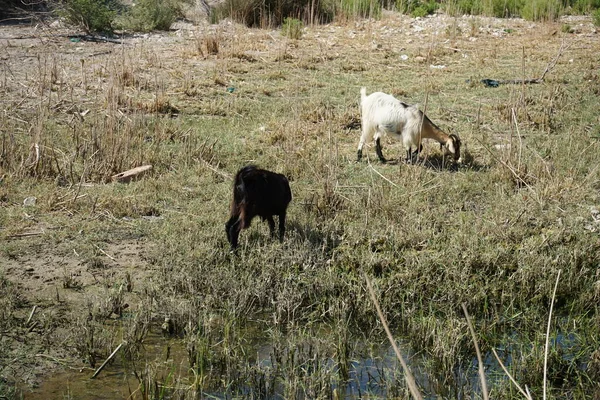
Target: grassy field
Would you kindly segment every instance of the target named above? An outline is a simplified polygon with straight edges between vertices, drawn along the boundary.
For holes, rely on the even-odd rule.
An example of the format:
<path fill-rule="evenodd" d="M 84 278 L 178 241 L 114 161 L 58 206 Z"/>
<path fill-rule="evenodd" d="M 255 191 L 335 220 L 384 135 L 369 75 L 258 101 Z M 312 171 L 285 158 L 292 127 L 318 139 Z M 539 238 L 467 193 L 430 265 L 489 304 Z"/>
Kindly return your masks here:
<path fill-rule="evenodd" d="M 546 324 L 555 281 L 561 270 L 552 320 L 548 368 L 549 398 L 591 399 L 600 394 L 600 278 L 597 271 L 600 260 L 600 42 L 589 17 L 544 23 L 476 17 L 417 19 L 385 12 L 381 19 L 308 27 L 299 40 L 290 40 L 274 30 L 250 29 L 226 22 L 204 26 L 181 25 L 173 32 L 123 38 L 123 44 L 70 40 L 59 27 L 0 27 L 1 56 L 0 177 L 0 397 L 34 397 L 29 390 L 62 371 L 61 380 L 86 380 L 121 342 L 125 343 L 112 364 L 96 379 L 100 385 L 125 387 L 136 398 L 201 398 L 215 395 L 230 398 L 409 398 L 398 364 L 390 360 L 385 335 L 367 291 L 365 276 L 370 278 L 387 318 L 409 357 L 423 392 L 445 398 L 480 397 L 479 387 L 471 378 L 476 371 L 475 352 L 461 306 L 464 302 L 475 322 L 493 398 L 522 398 L 489 354 L 495 348 L 519 383 L 541 399 Z M 417 103 L 439 127 L 462 138 L 464 164 L 450 169 L 435 143 L 426 143 L 421 164 L 406 165 L 401 143 L 384 139 L 384 154 L 394 162 L 378 163 L 373 146 L 365 148 L 366 159 L 355 162 L 360 131 L 359 88 L 390 93 L 408 103 Z M 230 254 L 224 230 L 235 172 L 248 162 L 288 175 L 294 197 L 289 210 L 285 243 L 269 240 L 267 225 L 258 221 L 241 235 L 238 255 Z M 113 175 L 149 163 L 153 170 L 129 184 L 111 182 Z M 483 86 L 480 79 L 537 79 L 548 69 L 543 84 Z M 376 379 L 357 376 L 360 364 L 374 364 Z"/>

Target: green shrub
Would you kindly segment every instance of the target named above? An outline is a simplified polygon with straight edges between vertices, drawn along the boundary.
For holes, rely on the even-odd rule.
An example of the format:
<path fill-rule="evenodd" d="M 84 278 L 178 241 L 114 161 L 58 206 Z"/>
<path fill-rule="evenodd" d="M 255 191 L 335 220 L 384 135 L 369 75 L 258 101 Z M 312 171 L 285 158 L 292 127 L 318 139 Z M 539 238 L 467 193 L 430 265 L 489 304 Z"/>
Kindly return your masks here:
<path fill-rule="evenodd" d="M 348 19 L 365 18 L 379 18 L 381 15 L 382 6 L 380 0 L 340 0 L 339 4 L 335 11 L 336 18 Z"/>
<path fill-rule="evenodd" d="M 482 13 L 482 5 L 481 0 L 459 0 L 458 7 L 460 11 L 461 14 L 477 15 Z"/>
<path fill-rule="evenodd" d="M 459 16 L 467 14 L 470 15 L 477 15 L 482 13 L 482 7 L 481 0 L 450 0 L 445 2 L 443 7 L 446 14 L 453 16 Z"/>
<path fill-rule="evenodd" d="M 169 1 L 153 0 L 138 0 L 122 17 L 117 19 L 118 27 L 130 30 L 146 32 L 154 30 L 168 30 L 178 17 L 182 14 L 180 6 L 181 2 L 174 0 Z"/>
<path fill-rule="evenodd" d="M 561 0 L 528 0 L 521 11 L 521 16 L 525 19 L 535 21 L 555 20 L 562 13 L 562 5 Z"/>
<path fill-rule="evenodd" d="M 415 17 L 424 17 L 428 15 L 427 9 L 423 6 L 418 6 L 418 7 L 414 9 L 411 13 L 411 16 Z"/>
<path fill-rule="evenodd" d="M 418 0 L 397 0 L 396 4 L 395 5 L 397 11 L 403 14 L 410 14 L 420 5 L 420 1 Z"/>
<path fill-rule="evenodd" d="M 519 16 L 521 15 L 521 11 L 525 0 L 482 0 L 482 14 L 490 16 L 501 17 L 501 18 Z"/>
<path fill-rule="evenodd" d="M 423 17 L 432 14 L 436 11 L 438 7 L 438 3 L 432 0 L 428 1 L 420 0 L 398 0 L 396 3 L 396 9 L 400 12 L 404 14 L 409 14 L 414 17 Z"/>
<path fill-rule="evenodd" d="M 281 28 L 283 35 L 292 39 L 300 39 L 302 35 L 303 23 L 299 20 L 295 18 L 291 18 L 287 17 L 284 21 Z"/>
<path fill-rule="evenodd" d="M 598 10 L 595 10 L 593 14 L 592 13 L 594 24 L 594 25 L 599 26 L 600 26 L 600 9 L 596 9 Z"/>
<path fill-rule="evenodd" d="M 88 32 L 111 32 L 113 29 L 113 21 L 118 11 L 122 11 L 123 7 L 117 0 L 67 0 L 57 11 L 59 16 L 63 17 L 67 23 L 78 27 Z"/>
<path fill-rule="evenodd" d="M 568 0 L 562 4 L 566 6 L 571 8 L 571 12 L 575 14 L 586 14 L 592 12 L 592 11 L 600 8 L 600 0 Z"/>
<path fill-rule="evenodd" d="M 333 18 L 336 3 L 332 1 L 304 0 L 226 0 L 213 8 L 210 15 L 211 23 L 216 23 L 225 18 L 230 18 L 235 21 L 244 24 L 249 27 L 272 27 L 281 25 L 286 17 L 296 18 L 308 23 L 313 23 L 330 22 Z"/>

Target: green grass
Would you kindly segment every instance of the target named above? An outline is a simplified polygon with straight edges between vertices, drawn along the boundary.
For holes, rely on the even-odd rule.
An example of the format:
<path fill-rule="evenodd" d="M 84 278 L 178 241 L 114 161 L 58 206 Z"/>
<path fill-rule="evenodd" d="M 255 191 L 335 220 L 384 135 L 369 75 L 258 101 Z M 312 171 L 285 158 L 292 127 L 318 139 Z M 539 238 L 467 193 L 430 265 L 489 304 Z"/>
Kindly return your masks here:
<path fill-rule="evenodd" d="M 450 50 L 440 35 L 426 48 L 416 41 L 406 44 L 407 66 L 399 66 L 397 49 L 391 43 L 403 37 L 402 16 L 367 22 L 350 40 L 346 28 L 309 28 L 297 47 L 270 32 L 236 26 L 220 27 L 216 55 L 198 50 L 198 38 L 173 39 L 176 44 L 136 47 L 84 61 L 41 52 L 37 70 L 0 78 L 8 112 L 1 117 L 2 153 L 0 260 L 28 264 L 49 255 L 84 266 L 97 280 L 80 286 L 86 276 L 64 276 L 59 300 L 45 298 L 47 309 L 63 311 L 32 335 L 49 349 L 55 348 L 58 328 L 74 326 L 64 348 L 84 366 L 100 363 L 125 337 L 130 346 L 115 367 L 137 373 L 141 389 L 158 396 L 170 390 L 191 399 L 197 392 L 239 395 L 242 381 L 257 393 L 276 389 L 289 397 L 298 392 L 310 398 L 333 397 L 335 388 L 346 381 L 351 360 L 380 356 L 384 335 L 367 293 L 364 275 L 370 276 L 387 318 L 405 345 L 424 355 L 424 373 L 442 383 L 435 390 L 452 399 L 466 385 L 450 381 L 458 365 L 469 371 L 474 352 L 460 304 L 467 303 L 484 352 L 501 347 L 514 359 L 510 370 L 540 398 L 545 326 L 554 282 L 561 269 L 552 334 L 574 337 L 575 347 L 564 355 L 557 345 L 551 354 L 552 395 L 584 398 L 597 389 L 584 365 L 598 348 L 598 285 L 595 271 L 600 261 L 599 227 L 591 208 L 599 203 L 597 110 L 600 105 L 594 88 L 595 42 L 569 48 L 541 85 L 503 85 L 494 89 L 464 82 L 488 77 L 502 79 L 537 77 L 560 48 L 562 35 L 548 36 L 516 26 L 517 34 L 504 36 L 501 44 L 491 35 L 482 32 L 475 43 L 456 33 Z M 377 163 L 373 146 L 364 149 L 369 161 L 356 162 L 359 87 L 365 85 L 370 93 L 379 89 L 421 106 L 438 126 L 461 137 L 467 162 L 456 171 L 443 167 L 438 145 L 426 144 L 424 164 Z M 230 255 L 224 231 L 234 173 L 249 161 L 289 176 L 293 194 L 284 244 L 269 240 L 267 226 L 258 220 L 241 234 L 239 254 Z M 150 332 L 158 332 L 166 316 L 173 322 L 174 334 L 163 341 L 186 348 L 187 364 L 194 370 L 163 373 L 153 363 L 144 364 L 138 351 Z M 107 248 L 139 240 L 143 249 L 127 260 L 132 278 L 143 276 L 128 293 L 122 259 Z M 14 302 L 4 320 L 14 332 L 22 332 L 31 305 Z M 142 164 L 153 164 L 151 173 L 129 184 L 111 183 L 111 175 Z M 384 393 L 401 396 L 404 390 L 397 369 L 382 362 Z M 405 153 L 398 141 L 384 139 L 384 154 L 393 161 Z M 270 343 L 270 364 L 256 363 L 256 341 Z M 506 398 L 518 397 L 504 380 L 494 386 Z M 65 112 L 80 106 L 91 111 L 81 118 Z M 24 197 L 36 196 L 36 206 L 23 207 Z M 45 234 L 28 237 L 14 235 L 44 230 Z M 383 31 L 383 25 L 398 27 L 397 33 Z M 431 64 L 447 65 L 445 70 L 430 69 Z M 78 304 L 64 299 L 81 294 Z M 32 94 L 23 100 L 23 84 Z M 115 313 L 127 301 L 126 313 Z"/>

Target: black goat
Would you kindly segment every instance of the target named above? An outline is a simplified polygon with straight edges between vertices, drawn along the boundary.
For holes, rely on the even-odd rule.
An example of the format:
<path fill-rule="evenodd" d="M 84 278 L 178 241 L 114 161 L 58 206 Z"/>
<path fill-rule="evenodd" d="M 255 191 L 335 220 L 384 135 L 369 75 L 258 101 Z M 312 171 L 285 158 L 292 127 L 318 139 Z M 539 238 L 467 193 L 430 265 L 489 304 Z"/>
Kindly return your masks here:
<path fill-rule="evenodd" d="M 230 214 L 230 218 L 225 226 L 228 240 L 233 251 L 237 246 L 239 234 L 241 230 L 249 227 L 253 218 L 258 216 L 267 221 L 269 225 L 271 236 L 274 235 L 275 223 L 273 219 L 274 214 L 279 216 L 279 240 L 283 241 L 285 230 L 285 221 L 287 207 L 292 198 L 288 179 L 283 175 L 249 165 L 239 170 L 235 176 Z"/>

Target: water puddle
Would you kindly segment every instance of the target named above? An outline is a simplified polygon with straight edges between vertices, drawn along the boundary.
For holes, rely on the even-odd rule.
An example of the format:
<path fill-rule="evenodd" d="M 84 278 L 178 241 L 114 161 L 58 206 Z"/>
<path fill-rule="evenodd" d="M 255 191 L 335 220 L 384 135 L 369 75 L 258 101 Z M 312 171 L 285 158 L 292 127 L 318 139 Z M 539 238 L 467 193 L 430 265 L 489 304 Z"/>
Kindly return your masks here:
<path fill-rule="evenodd" d="M 28 392 L 24 392 L 24 399 L 29 400 L 67 399 L 75 398 L 87 400 L 138 399 L 143 397 L 140 391 L 140 378 L 151 372 L 156 376 L 166 378 L 170 375 L 187 376 L 189 369 L 188 359 L 184 346 L 180 340 L 168 340 L 159 335 L 149 335 L 145 341 L 143 355 L 136 363 L 139 367 L 138 378 L 132 370 L 135 366 L 125 360 L 117 354 L 113 363 L 108 365 L 93 379 L 94 370 L 87 368 L 80 370 L 70 370 L 49 376 L 36 388 Z M 147 370 L 151 365 L 152 371 Z"/>
<path fill-rule="evenodd" d="M 143 357 L 135 361 L 137 365 L 118 357 L 95 378 L 91 379 L 93 371 L 67 371 L 47 377 L 37 389 L 23 394 L 24 398 L 32 400 L 67 398 L 94 400 L 122 398 L 145 399 L 142 388 L 154 394 L 151 398 L 191 398 L 190 388 L 195 387 L 198 398 L 267 398 L 272 399 L 330 397 L 341 399 L 401 397 L 406 394 L 403 373 L 392 349 L 386 343 L 362 348 L 356 340 L 345 362 L 340 362 L 339 353 L 323 351 L 314 346 L 313 339 L 305 334 L 303 344 L 274 345 L 265 338 L 248 341 L 245 349 L 230 347 L 228 351 L 241 353 L 220 364 L 207 362 L 205 367 L 190 368 L 187 348 L 183 339 L 167 339 L 159 335 L 152 335 L 145 340 Z M 410 365 L 419 386 L 427 399 L 433 399 L 438 397 L 469 398 L 480 391 L 480 386 L 476 359 L 457 367 L 451 378 L 431 375 L 431 362 L 425 355 L 412 353 L 405 341 L 398 343 Z M 484 358 L 487 380 L 490 387 L 508 378 L 504 375 L 492 354 L 488 353 Z M 574 338 L 559 335 L 553 344 L 573 350 Z M 517 349 L 503 348 L 498 352 L 508 366 L 511 362 L 510 354 Z M 213 348 L 223 345 L 214 342 Z"/>
<path fill-rule="evenodd" d="M 275 356 L 276 351 L 272 345 L 264 343 L 256 348 L 254 366 L 240 376 L 236 382 L 237 388 L 211 388 L 202 392 L 210 398 L 230 398 L 232 393 L 246 397 L 279 399 L 290 398 L 290 390 L 280 381 L 290 374 L 304 375 L 310 380 L 322 380 L 323 385 L 329 385 L 323 391 L 333 393 L 339 398 L 360 398 L 366 396 L 385 398 L 391 393 L 400 394 L 404 392 L 403 377 L 399 364 L 391 347 L 384 347 L 371 357 L 357 357 L 348 363 L 347 380 L 340 379 L 339 363 L 333 358 L 325 358 L 321 360 L 309 359 L 313 353 L 309 351 L 303 356 L 298 349 L 283 349 L 283 360 L 280 355 Z M 141 399 L 140 381 L 123 361 L 118 359 L 112 364 L 107 366 L 96 379 L 91 379 L 93 371 L 87 368 L 84 372 L 68 371 L 52 375 L 46 378 L 39 387 L 23 395 L 26 400 L 40 400 L 64 398 L 95 400 L 122 398 Z M 168 350 L 165 338 L 156 336 L 149 339 L 146 345 L 145 361 L 140 361 L 146 370 L 150 364 L 155 377 L 162 382 L 177 381 L 179 386 L 189 385 L 195 376 L 190 371 L 185 345 L 182 340 L 171 340 Z M 295 391 L 296 398 L 311 398 L 310 392 L 302 384 L 306 384 L 307 379 L 303 379 Z M 428 379 L 413 366 L 414 371 L 421 386 L 430 391 Z M 417 358 L 404 354 L 415 364 L 419 362 Z"/>

